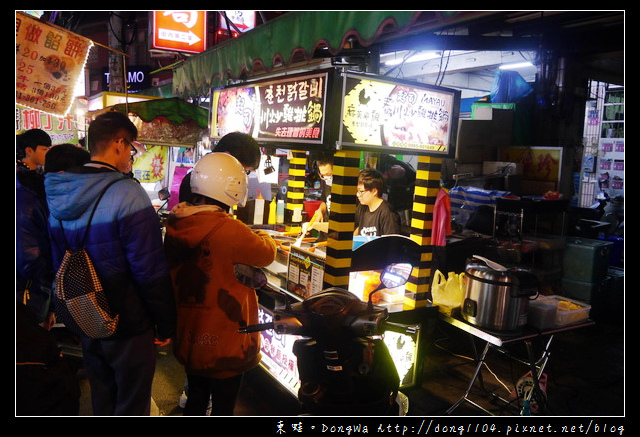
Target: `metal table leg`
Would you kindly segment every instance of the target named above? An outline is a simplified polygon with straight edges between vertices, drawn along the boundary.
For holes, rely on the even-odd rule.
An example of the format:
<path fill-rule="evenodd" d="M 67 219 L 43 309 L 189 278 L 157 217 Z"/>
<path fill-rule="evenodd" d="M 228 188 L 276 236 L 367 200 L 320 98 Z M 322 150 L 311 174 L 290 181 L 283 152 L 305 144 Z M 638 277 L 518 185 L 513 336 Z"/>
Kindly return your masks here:
<path fill-rule="evenodd" d="M 526 340 L 525 344 L 529 359 L 529 364 L 533 382 L 533 389 L 528 392 L 523 400 L 523 407 L 521 411 L 521 415 L 527 415 L 526 408 L 530 406 L 531 399 L 534 394 L 539 406 L 545 401 L 544 394 L 540 388 L 539 381 L 543 373 L 550 356 L 550 347 L 553 339 L 553 335 L 550 335 L 539 360 L 534 361 L 532 345 L 530 340 Z"/>
<path fill-rule="evenodd" d="M 445 413 L 450 414 L 463 402 L 467 402 L 484 411 L 489 415 L 493 415 L 492 413 L 476 403 L 469 399 L 468 396 L 470 393 L 476 380 L 480 374 L 486 356 L 490 347 L 490 343 L 486 341 L 486 344 L 481 355 L 478 359 L 478 362 L 473 375 L 469 383 L 465 392 L 462 397 L 455 402 Z"/>

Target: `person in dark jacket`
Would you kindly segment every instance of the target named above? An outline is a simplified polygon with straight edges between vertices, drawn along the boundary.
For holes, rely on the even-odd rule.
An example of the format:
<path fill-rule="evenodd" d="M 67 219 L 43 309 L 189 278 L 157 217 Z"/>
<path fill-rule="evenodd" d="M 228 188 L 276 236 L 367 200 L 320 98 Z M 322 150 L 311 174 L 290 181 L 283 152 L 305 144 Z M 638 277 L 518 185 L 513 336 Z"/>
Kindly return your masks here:
<path fill-rule="evenodd" d="M 239 132 L 231 132 L 222 137 L 212 150 L 214 152 L 222 152 L 230 154 L 240 161 L 247 172 L 254 171 L 259 167 L 261 156 L 261 151 L 258 143 L 253 137 L 247 134 Z M 179 202 L 191 201 L 191 189 L 190 184 L 191 172 L 188 172 L 182 180 L 179 190 Z"/>
<path fill-rule="evenodd" d="M 38 321 L 33 312 L 20 302 L 16 302 L 16 393 L 15 410 L 17 416 L 75 416 L 79 414 L 80 387 L 76 378 L 75 368 L 66 356 L 62 355 L 52 332 L 39 325 Z"/>
<path fill-rule="evenodd" d="M 37 319 L 46 329 L 50 329 L 54 322 L 54 314 L 50 307 L 51 289 L 53 274 L 47 222 L 48 212 L 45 195 L 42 168 L 45 164 L 45 157 L 52 143 L 48 134 L 40 129 L 32 129 L 16 136 L 16 299 L 34 312 Z"/>
<path fill-rule="evenodd" d="M 84 364 L 90 386 L 94 415 L 150 415 L 151 392 L 156 356 L 154 340 L 159 339 L 158 343 L 167 344 L 175 332 L 176 310 L 166 260 L 164 256 L 161 231 L 157 215 L 143 187 L 123 174 L 129 168 L 131 156 L 136 153 L 132 143 L 137 137 L 137 129 L 125 114 L 108 112 L 96 117 L 89 126 L 88 135 L 91 161 L 79 168 L 59 173 L 46 173 L 45 186 L 50 213 L 49 222 L 54 270 L 59 267 L 66 248 L 65 242 L 72 246 L 78 245 L 87 225 L 89 215 L 99 192 L 111 181 L 118 179 L 106 192 L 98 205 L 87 235 L 85 247 L 96 268 L 112 310 L 119 315 L 118 330 L 114 336 L 104 339 L 93 339 L 81 336 Z"/>

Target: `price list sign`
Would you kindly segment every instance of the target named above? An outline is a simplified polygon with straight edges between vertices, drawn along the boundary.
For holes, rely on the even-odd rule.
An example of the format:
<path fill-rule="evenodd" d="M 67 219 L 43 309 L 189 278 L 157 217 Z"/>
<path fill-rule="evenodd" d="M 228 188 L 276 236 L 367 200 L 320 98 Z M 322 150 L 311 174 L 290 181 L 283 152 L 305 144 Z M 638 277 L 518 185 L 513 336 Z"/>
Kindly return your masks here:
<path fill-rule="evenodd" d="M 89 51 L 93 45 L 92 41 L 56 27 L 51 26 L 28 15 L 16 12 L 16 103 L 35 109 L 58 116 L 65 116 L 73 103 L 75 86 L 83 70 Z"/>

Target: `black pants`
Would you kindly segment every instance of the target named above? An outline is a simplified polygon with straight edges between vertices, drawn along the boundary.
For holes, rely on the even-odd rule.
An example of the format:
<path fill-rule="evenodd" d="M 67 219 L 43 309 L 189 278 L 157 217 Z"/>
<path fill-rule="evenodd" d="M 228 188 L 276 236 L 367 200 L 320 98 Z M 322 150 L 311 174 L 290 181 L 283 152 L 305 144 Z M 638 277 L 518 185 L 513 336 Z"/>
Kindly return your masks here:
<path fill-rule="evenodd" d="M 220 416 L 232 416 L 237 398 L 242 382 L 242 375 L 224 379 L 216 379 L 193 375 L 187 375 L 188 381 L 188 391 L 187 402 L 183 412 L 183 416 L 191 416 L 206 415 L 209 399 L 212 398 L 212 408 L 211 415 Z"/>

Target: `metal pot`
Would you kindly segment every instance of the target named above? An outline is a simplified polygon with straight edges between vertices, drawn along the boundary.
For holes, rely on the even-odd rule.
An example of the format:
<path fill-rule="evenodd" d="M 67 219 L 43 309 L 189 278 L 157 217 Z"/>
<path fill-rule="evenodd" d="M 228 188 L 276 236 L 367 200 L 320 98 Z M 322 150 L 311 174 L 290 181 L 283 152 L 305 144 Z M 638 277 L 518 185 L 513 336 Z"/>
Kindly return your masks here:
<path fill-rule="evenodd" d="M 491 330 L 502 331 L 515 330 L 527 324 L 527 317 L 528 301 L 531 296 L 537 295 L 538 280 L 532 273 L 525 270 L 516 268 L 509 269 L 481 257 L 475 256 L 467 265 L 464 277 L 465 296 L 461 310 L 462 316 L 466 321 L 479 327 Z"/>

